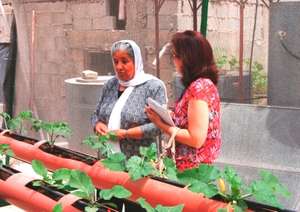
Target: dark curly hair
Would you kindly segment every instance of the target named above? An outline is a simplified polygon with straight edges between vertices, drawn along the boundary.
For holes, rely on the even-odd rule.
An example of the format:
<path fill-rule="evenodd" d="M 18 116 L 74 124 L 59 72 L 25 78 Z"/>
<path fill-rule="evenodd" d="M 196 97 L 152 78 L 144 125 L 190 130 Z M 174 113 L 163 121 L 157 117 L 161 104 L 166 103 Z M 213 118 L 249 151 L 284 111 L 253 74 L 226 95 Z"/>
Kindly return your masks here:
<path fill-rule="evenodd" d="M 183 66 L 182 69 L 183 76 L 181 80 L 183 84 L 186 88 L 194 81 L 200 77 L 209 79 L 216 85 L 218 81 L 218 70 L 215 63 L 211 46 L 206 38 L 205 38 L 198 32 L 187 30 L 188 31 L 180 32 L 174 34 L 171 41 L 173 54 L 182 61 Z"/>

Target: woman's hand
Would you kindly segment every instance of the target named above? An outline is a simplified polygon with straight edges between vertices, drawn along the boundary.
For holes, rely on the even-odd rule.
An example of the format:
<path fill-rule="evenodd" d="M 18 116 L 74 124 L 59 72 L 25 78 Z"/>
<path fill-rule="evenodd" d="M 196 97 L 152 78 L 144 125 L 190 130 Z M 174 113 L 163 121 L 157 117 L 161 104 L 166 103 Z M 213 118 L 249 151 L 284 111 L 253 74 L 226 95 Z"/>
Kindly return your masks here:
<path fill-rule="evenodd" d="M 108 132 L 108 128 L 106 124 L 105 126 L 105 124 L 101 122 L 97 122 L 96 126 L 95 127 L 95 132 L 100 135 L 106 135 Z"/>
<path fill-rule="evenodd" d="M 120 129 L 116 130 L 110 131 L 115 134 L 118 140 L 121 140 L 127 138 L 127 130 L 123 129 Z"/>
<path fill-rule="evenodd" d="M 156 125 L 159 126 L 159 124 L 163 122 L 159 115 L 153 110 L 148 106 L 146 106 L 145 109 L 146 114 L 151 121 L 152 122 Z"/>

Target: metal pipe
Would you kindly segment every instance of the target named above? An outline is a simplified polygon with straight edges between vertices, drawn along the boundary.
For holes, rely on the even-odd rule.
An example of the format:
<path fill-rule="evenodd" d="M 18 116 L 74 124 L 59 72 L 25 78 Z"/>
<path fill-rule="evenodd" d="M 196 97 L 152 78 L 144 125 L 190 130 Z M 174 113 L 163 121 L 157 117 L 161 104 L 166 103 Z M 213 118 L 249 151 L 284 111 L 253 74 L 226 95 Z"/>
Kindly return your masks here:
<path fill-rule="evenodd" d="M 243 33 L 244 27 L 244 4 L 243 0 L 241 0 L 240 3 L 240 33 L 239 40 L 240 38 L 239 45 L 239 80 L 238 82 L 239 88 L 240 102 L 242 102 L 244 101 L 244 97 L 243 74 L 243 52 L 244 40 L 243 42 L 244 36 L 244 31 Z"/>
<path fill-rule="evenodd" d="M 203 36 L 206 37 L 207 31 L 208 14 L 208 6 L 209 0 L 203 0 L 202 3 L 201 19 L 201 26 L 200 30 Z"/>
<path fill-rule="evenodd" d="M 250 99 L 252 99 L 252 71 L 253 55 L 254 47 L 255 37 L 256 27 L 257 19 L 257 15 L 259 3 L 258 0 L 256 0 L 255 10 L 254 19 L 253 32 L 252 36 L 251 49 L 250 55 L 249 70 L 249 83 L 250 95 Z"/>
<path fill-rule="evenodd" d="M 33 110 L 34 92 L 34 81 L 35 63 L 35 31 L 36 15 L 35 10 L 32 10 L 31 25 L 31 53 L 30 51 L 31 57 L 31 62 L 30 67 L 31 65 L 30 72 L 30 90 L 29 103 L 29 107 L 32 111 Z"/>

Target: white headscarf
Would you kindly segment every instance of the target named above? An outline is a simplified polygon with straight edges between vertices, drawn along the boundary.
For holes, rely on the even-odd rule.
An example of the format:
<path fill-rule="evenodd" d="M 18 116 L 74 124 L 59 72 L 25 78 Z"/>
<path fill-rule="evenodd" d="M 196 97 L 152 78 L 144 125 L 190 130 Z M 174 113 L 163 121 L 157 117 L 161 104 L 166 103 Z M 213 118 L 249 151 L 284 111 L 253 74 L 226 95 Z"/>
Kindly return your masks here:
<path fill-rule="evenodd" d="M 116 75 L 116 79 L 117 77 L 118 81 L 122 86 L 127 87 L 117 101 L 113 109 L 109 119 L 108 125 L 108 129 L 111 130 L 115 130 L 120 129 L 121 119 L 121 113 L 124 106 L 128 98 L 133 90 L 135 86 L 142 84 L 147 81 L 150 80 L 154 79 L 159 80 L 159 79 L 152 75 L 144 73 L 142 57 L 140 49 L 136 43 L 134 41 L 130 40 L 122 40 L 117 42 L 116 42 L 112 45 L 111 54 L 113 55 L 114 51 L 116 51 L 114 47 L 119 43 L 126 43 L 130 45 L 132 47 L 134 55 L 135 69 L 134 77 L 131 80 L 127 81 L 123 81 L 119 79 L 117 73 Z M 113 147 L 114 152 L 121 152 L 119 142 L 114 141 L 110 143 L 114 146 Z M 114 65 L 114 69 L 116 73 L 115 67 Z M 164 85 L 163 81 L 162 84 Z"/>
<path fill-rule="evenodd" d="M 123 81 L 118 78 L 117 73 L 116 76 L 120 84 L 125 87 L 135 86 L 138 85 L 142 84 L 147 81 L 153 79 L 159 79 L 154 76 L 149 74 L 144 73 L 143 64 L 142 58 L 141 51 L 137 44 L 134 41 L 130 40 L 122 40 L 114 43 L 112 46 L 111 54 L 113 55 L 114 51 L 113 53 L 114 46 L 115 46 L 120 43 L 126 43 L 130 45 L 133 50 L 134 55 L 135 69 L 135 74 L 133 78 L 131 80 L 127 81 Z"/>

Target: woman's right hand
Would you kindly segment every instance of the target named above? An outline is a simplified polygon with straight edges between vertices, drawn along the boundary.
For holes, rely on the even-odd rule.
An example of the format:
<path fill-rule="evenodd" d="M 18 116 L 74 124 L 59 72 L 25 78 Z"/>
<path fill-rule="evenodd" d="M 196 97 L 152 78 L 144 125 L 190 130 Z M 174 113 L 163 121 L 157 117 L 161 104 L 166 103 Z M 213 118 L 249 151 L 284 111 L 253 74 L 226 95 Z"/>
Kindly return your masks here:
<path fill-rule="evenodd" d="M 95 132 L 100 135 L 106 135 L 108 132 L 108 128 L 106 124 L 105 126 L 105 124 L 101 122 L 97 122 L 96 126 L 95 127 Z"/>

